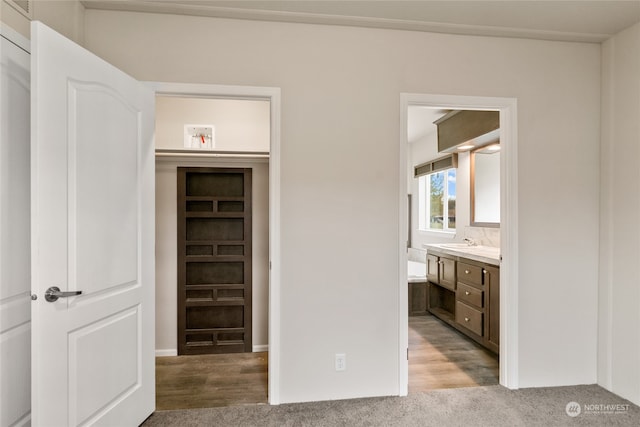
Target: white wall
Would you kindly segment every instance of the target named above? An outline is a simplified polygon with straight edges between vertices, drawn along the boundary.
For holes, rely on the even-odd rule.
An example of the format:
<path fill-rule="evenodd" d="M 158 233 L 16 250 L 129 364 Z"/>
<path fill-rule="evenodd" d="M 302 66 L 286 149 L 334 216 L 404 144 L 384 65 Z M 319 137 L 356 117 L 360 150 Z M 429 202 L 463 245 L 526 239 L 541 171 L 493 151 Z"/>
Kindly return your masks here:
<path fill-rule="evenodd" d="M 165 149 L 183 149 L 183 137 L 184 125 L 190 124 L 203 125 L 213 125 L 215 133 L 215 150 L 226 151 L 252 151 L 269 152 L 270 140 L 270 102 L 265 100 L 252 100 L 192 98 L 166 96 L 157 96 L 156 101 L 156 148 Z"/>
<path fill-rule="evenodd" d="M 628 399 L 636 404 L 640 404 L 640 292 L 637 269 L 640 252 L 640 170 L 638 166 L 640 153 L 640 23 L 605 41 L 602 48 L 603 62 L 602 91 L 603 95 L 601 164 L 602 174 L 601 191 L 600 256 L 598 378 L 598 383 L 617 394 Z"/>
<path fill-rule="evenodd" d="M 522 387 L 596 382 L 598 237 L 594 230 L 598 228 L 600 72 L 600 49 L 598 45 L 331 26 L 249 21 L 87 10 L 85 40 L 91 50 L 141 80 L 281 87 L 282 91 L 281 166 L 281 356 L 280 397 L 282 402 L 303 401 L 397 394 L 399 390 L 399 323 L 398 279 L 398 256 L 399 96 L 400 92 L 507 97 L 518 98 L 519 196 L 519 383 Z M 334 372 L 334 353 L 346 353 L 348 361 L 346 372 Z M 185 67 L 185 62 L 195 57 L 201 58 L 199 67 Z"/>

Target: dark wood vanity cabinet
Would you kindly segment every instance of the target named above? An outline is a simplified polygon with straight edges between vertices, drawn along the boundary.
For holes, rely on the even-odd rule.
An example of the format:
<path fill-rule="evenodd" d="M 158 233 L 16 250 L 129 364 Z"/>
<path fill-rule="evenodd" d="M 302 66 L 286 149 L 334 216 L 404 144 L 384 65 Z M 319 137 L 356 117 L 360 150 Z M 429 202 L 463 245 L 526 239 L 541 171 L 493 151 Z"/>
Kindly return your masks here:
<path fill-rule="evenodd" d="M 499 267 L 462 257 L 446 255 L 429 250 L 427 260 L 437 266 L 438 277 L 428 274 L 429 296 L 429 312 L 436 316 L 495 353 L 499 353 Z M 442 274 L 448 274 L 443 285 Z M 450 280 L 454 280 L 454 286 L 450 285 Z"/>
<path fill-rule="evenodd" d="M 427 261 L 428 311 L 443 320 L 449 323 L 454 322 L 455 310 L 455 292 L 456 282 L 455 259 L 438 254 L 427 254 Z"/>
<path fill-rule="evenodd" d="M 500 295 L 500 271 L 498 267 L 490 266 L 485 267 L 486 272 L 484 277 L 485 281 L 485 285 L 489 291 L 487 302 L 488 321 L 486 322 L 485 329 L 485 345 L 493 351 L 497 353 L 499 352 L 499 339 L 500 311 L 499 307 Z"/>
<path fill-rule="evenodd" d="M 439 256 L 435 255 L 427 254 L 426 266 L 426 270 L 427 280 L 430 282 L 438 284 L 439 282 Z"/>
<path fill-rule="evenodd" d="M 421 281 L 423 282 L 408 282 L 408 301 L 409 315 L 412 316 L 423 315 L 427 314 L 428 305 L 427 286 L 427 282 Z"/>
<path fill-rule="evenodd" d="M 456 285 L 456 263 L 455 259 L 438 255 L 427 255 L 427 279 L 431 282 L 437 284 L 442 287 L 455 291 Z"/>
<path fill-rule="evenodd" d="M 468 264 L 467 262 L 457 261 L 458 287 L 456 293 L 456 310 L 455 317 L 458 324 L 479 336 L 484 336 L 485 309 L 485 293 L 483 281 L 483 274 L 484 268 L 481 266 Z"/>

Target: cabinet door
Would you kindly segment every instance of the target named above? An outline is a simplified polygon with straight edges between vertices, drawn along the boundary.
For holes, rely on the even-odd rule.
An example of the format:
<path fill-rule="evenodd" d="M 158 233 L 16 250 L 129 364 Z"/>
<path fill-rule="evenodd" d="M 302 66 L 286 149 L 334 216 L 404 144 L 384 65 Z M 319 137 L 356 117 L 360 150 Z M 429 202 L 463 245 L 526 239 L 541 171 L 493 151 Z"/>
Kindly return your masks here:
<path fill-rule="evenodd" d="M 499 305 L 500 277 L 500 271 L 498 267 L 485 266 L 484 269 L 485 270 L 484 277 L 485 288 L 488 294 L 487 308 L 488 318 L 485 324 L 485 334 L 487 341 L 487 346 L 498 354 L 499 350 L 499 335 L 500 313 Z"/>
<path fill-rule="evenodd" d="M 439 283 L 439 257 L 434 255 L 427 255 L 427 261 L 426 272 L 428 281 L 435 283 Z"/>
<path fill-rule="evenodd" d="M 455 291 L 456 287 L 456 262 L 455 260 L 443 257 L 440 257 L 439 263 L 440 269 L 440 285 L 449 289 Z"/>

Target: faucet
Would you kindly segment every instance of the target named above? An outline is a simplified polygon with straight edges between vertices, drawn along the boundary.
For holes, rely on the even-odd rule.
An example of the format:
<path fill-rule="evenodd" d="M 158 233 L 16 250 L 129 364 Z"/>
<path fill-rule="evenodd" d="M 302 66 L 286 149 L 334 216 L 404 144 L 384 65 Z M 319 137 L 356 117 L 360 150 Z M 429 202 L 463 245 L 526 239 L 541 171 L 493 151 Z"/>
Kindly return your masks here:
<path fill-rule="evenodd" d="M 467 243 L 468 246 L 477 246 L 478 243 L 473 239 L 471 238 L 464 238 L 463 241 Z"/>

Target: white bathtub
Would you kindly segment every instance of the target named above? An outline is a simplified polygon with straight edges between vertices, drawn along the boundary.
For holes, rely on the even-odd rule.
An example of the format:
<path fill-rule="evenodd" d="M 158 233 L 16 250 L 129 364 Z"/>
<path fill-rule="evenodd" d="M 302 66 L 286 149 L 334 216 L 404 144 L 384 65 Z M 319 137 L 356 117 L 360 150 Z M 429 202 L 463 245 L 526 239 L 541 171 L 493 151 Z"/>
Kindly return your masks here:
<path fill-rule="evenodd" d="M 413 261 L 408 261 L 408 283 L 426 282 L 426 265 L 427 264 Z"/>

